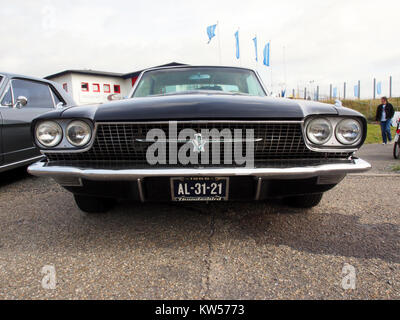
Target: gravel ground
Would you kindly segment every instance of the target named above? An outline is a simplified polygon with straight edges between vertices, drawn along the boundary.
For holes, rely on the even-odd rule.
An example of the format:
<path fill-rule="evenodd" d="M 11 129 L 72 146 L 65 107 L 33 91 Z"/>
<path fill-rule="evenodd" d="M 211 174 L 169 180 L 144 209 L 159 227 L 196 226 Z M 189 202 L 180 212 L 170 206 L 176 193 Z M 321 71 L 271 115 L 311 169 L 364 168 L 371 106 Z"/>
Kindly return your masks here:
<path fill-rule="evenodd" d="M 394 196 L 400 185 L 398 176 L 349 176 L 336 188 L 326 194 L 320 206 L 306 212 L 285 207 L 278 203 L 264 204 L 259 203 L 175 204 L 139 204 L 123 203 L 110 213 L 96 216 L 83 214 L 76 208 L 71 195 L 49 179 L 29 177 L 22 169 L 1 174 L 0 192 L 0 299 L 252 299 L 400 299 L 400 201 L 398 195 Z M 376 174 L 386 173 L 393 159 L 376 159 L 376 152 L 386 157 L 378 145 L 361 150 L 360 156 L 377 164 Z M 57 283 L 55 290 L 42 289 L 42 268 L 47 265 L 55 266 Z M 354 266 L 356 274 L 356 289 L 342 289 L 342 270 L 345 264 Z"/>

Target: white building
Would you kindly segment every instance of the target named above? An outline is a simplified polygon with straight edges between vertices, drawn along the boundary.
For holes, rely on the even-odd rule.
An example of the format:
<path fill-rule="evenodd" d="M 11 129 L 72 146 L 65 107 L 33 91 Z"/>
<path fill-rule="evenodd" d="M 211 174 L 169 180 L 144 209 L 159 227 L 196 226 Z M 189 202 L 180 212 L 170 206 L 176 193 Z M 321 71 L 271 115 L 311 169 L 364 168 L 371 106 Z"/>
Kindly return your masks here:
<path fill-rule="evenodd" d="M 133 72 L 125 74 L 90 70 L 66 70 L 46 77 L 44 78 L 58 83 L 63 86 L 64 90 L 71 94 L 73 98 L 78 105 L 104 103 L 110 100 L 110 95 L 117 94 L 123 97 L 128 95 L 131 89 L 135 83 L 138 77 L 143 70 Z M 181 65 L 183 64 L 174 62 L 158 67 Z"/>

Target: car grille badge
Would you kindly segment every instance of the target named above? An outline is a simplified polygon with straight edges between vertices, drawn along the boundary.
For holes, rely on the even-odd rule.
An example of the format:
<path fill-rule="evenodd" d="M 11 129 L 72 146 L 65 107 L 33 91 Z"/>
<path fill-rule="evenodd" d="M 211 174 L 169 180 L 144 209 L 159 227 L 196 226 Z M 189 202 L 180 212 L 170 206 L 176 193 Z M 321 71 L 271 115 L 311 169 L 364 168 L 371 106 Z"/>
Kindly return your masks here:
<path fill-rule="evenodd" d="M 194 147 L 193 152 L 198 153 L 205 152 L 205 146 L 206 142 L 203 138 L 201 134 L 195 134 L 193 139 L 191 141 Z"/>

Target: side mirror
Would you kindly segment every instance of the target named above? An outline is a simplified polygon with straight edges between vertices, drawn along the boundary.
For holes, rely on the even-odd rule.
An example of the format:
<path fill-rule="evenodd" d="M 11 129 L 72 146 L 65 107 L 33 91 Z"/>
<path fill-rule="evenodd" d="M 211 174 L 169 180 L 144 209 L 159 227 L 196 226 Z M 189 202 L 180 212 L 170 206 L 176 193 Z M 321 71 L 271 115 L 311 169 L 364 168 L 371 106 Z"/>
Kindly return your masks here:
<path fill-rule="evenodd" d="M 20 109 L 25 106 L 27 105 L 28 101 L 28 99 L 27 98 L 23 96 L 19 96 L 16 101 L 13 107 L 13 108 L 17 108 Z"/>

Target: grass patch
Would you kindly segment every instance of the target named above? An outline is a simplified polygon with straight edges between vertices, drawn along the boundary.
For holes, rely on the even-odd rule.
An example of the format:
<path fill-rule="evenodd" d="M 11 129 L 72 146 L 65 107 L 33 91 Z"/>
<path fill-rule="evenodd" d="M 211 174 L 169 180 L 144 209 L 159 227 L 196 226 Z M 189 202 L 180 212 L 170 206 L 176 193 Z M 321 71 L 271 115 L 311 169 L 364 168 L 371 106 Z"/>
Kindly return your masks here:
<path fill-rule="evenodd" d="M 341 100 L 344 107 L 350 108 L 355 110 L 361 113 L 370 121 L 375 121 L 376 110 L 378 105 L 381 104 L 380 99 L 376 99 L 362 100 L 354 99 L 356 100 Z M 394 106 L 395 111 L 400 111 L 400 97 L 395 97 L 393 98 L 389 98 L 389 102 Z M 336 104 L 334 100 L 321 101 L 329 103 Z"/>
<path fill-rule="evenodd" d="M 374 124 L 368 124 L 367 133 L 367 137 L 365 143 L 367 144 L 380 143 L 384 142 L 382 140 L 381 130 L 380 125 Z M 392 134 L 392 138 L 396 137 L 395 136 L 396 129 L 397 128 L 393 127 L 391 129 Z"/>
<path fill-rule="evenodd" d="M 400 165 L 397 165 L 393 166 L 391 170 L 396 172 L 400 172 Z"/>

